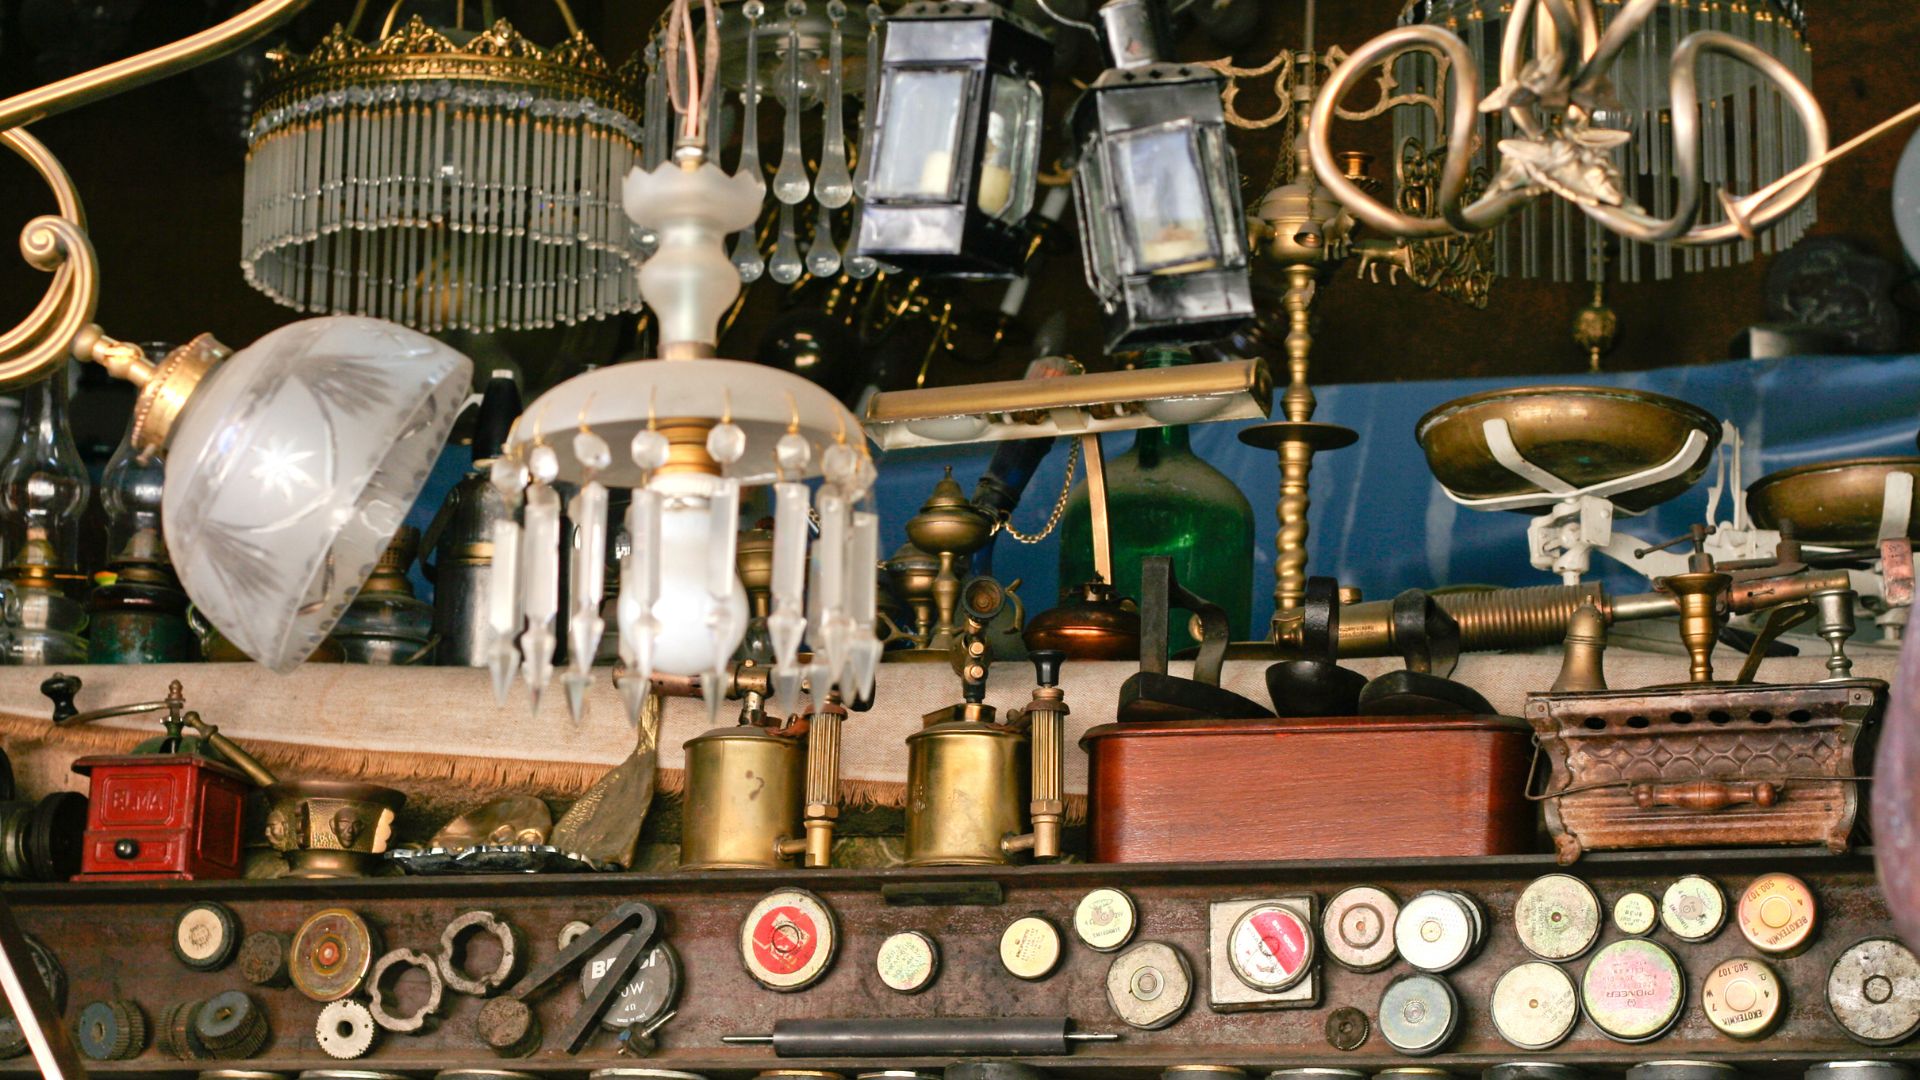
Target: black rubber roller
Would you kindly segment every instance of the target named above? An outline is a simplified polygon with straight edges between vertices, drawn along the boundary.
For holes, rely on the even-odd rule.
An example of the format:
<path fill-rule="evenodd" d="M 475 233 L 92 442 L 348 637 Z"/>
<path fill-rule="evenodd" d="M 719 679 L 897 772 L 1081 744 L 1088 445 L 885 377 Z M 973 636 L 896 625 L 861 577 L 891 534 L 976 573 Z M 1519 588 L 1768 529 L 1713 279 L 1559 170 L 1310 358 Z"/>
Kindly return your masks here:
<path fill-rule="evenodd" d="M 980 1057 L 1059 1056 L 1070 1054 L 1076 1042 L 1113 1039 L 1117 1036 L 1073 1032 L 1070 1017 L 923 1017 L 917 1018 L 801 1019 L 777 1020 L 771 1036 L 727 1036 L 724 1041 L 732 1043 L 771 1043 L 779 1057 Z"/>

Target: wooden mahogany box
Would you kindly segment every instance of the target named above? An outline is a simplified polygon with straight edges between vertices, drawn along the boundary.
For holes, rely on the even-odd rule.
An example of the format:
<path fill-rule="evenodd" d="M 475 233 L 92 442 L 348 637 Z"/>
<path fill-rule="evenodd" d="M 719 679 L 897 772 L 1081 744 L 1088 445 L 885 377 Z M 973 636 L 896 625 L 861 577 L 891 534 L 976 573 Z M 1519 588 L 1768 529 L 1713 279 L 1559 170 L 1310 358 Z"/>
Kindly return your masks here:
<path fill-rule="evenodd" d="M 1108 724 L 1091 729 L 1080 740 L 1089 757 L 1089 835 L 1093 862 L 1186 862 L 1338 858 L 1453 857 L 1524 853 L 1536 850 L 1536 815 L 1524 793 L 1532 751 L 1531 730 L 1518 718 L 1495 716 L 1425 716 L 1176 721 Z"/>

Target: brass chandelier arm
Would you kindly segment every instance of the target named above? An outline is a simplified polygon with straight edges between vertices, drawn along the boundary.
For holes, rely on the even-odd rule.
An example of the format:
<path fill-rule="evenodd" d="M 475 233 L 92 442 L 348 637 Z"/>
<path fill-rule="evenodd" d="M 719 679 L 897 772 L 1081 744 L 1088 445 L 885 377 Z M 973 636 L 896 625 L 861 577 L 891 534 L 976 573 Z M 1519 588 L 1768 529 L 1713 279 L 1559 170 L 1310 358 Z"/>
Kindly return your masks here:
<path fill-rule="evenodd" d="M 168 44 L 43 86 L 0 101 L 0 130 L 21 126 L 196 67 L 246 46 L 285 24 L 309 4 L 311 0 L 262 0 L 240 13 L 207 29 Z"/>
<path fill-rule="evenodd" d="M 59 215 L 41 215 L 29 221 L 20 234 L 20 251 L 31 266 L 54 275 L 45 294 L 25 320 L 0 336 L 0 390 L 33 382 L 68 357 L 75 338 L 92 323 L 98 300 L 99 281 L 97 260 L 84 228 L 84 214 L 75 189 L 61 164 L 43 144 L 22 130 L 0 131 L 0 140 L 34 167 L 54 193 Z"/>

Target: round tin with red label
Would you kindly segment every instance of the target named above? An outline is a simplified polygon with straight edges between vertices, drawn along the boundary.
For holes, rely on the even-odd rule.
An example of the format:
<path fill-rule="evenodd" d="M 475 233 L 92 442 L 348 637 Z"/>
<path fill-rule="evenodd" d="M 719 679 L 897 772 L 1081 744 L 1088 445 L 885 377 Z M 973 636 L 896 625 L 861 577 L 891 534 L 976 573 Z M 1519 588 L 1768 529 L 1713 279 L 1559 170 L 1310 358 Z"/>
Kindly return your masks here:
<path fill-rule="evenodd" d="M 1660 944 L 1646 939 L 1623 939 L 1602 947 L 1589 962 L 1582 981 L 1582 1003 L 1585 1013 L 1604 1034 L 1619 1042 L 1640 1043 L 1659 1038 L 1679 1019 L 1686 997 L 1686 977 L 1673 953 Z"/>
<path fill-rule="evenodd" d="M 1229 963 L 1233 973 L 1251 988 L 1270 993 L 1282 991 L 1297 983 L 1309 970 L 1314 960 L 1315 941 L 1311 927 L 1296 911 L 1277 903 L 1263 903 L 1249 909 L 1241 915 L 1229 935 Z"/>
<path fill-rule="evenodd" d="M 796 991 L 811 985 L 825 973 L 837 949 L 837 929 L 830 909 L 818 896 L 804 890 L 788 889 L 775 891 L 756 903 L 741 926 L 741 956 L 750 975 L 764 986 L 779 991 Z"/>

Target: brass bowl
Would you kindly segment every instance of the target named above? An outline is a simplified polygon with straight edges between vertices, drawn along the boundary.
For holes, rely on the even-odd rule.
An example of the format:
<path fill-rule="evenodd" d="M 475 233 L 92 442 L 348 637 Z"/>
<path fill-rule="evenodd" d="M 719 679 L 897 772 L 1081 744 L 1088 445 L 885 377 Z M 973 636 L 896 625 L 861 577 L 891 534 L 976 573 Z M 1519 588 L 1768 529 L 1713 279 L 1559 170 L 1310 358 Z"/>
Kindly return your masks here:
<path fill-rule="evenodd" d="M 1878 457 L 1809 464 L 1778 471 L 1761 478 L 1747 489 L 1747 506 L 1752 518 L 1763 528 L 1778 529 L 1783 521 L 1791 522 L 1795 539 L 1811 545 L 1853 548 L 1873 547 L 1879 538 L 1885 479 L 1890 472 L 1903 471 L 1920 480 L 1920 457 Z M 1905 532 L 1909 539 L 1920 538 L 1920 499 L 1915 500 Z"/>
<path fill-rule="evenodd" d="M 296 877 L 327 877 L 352 876 L 368 872 L 390 843 L 395 816 L 407 799 L 402 792 L 378 785 L 352 781 L 300 780 L 279 782 L 265 790 L 269 805 L 265 826 L 267 843 L 286 855 Z"/>
<path fill-rule="evenodd" d="M 1456 495 L 1472 500 L 1546 493 L 1503 466 L 1492 456 L 1482 428 L 1486 419 L 1505 419 L 1517 449 L 1529 461 L 1579 488 L 1621 478 L 1660 465 L 1678 453 L 1690 433 L 1697 430 L 1709 438 L 1705 451 L 1683 475 L 1643 488 L 1618 494 L 1610 500 L 1631 513 L 1647 510 L 1686 491 L 1706 472 L 1720 437 L 1720 422 L 1709 413 L 1683 401 L 1643 391 L 1594 386 L 1544 386 L 1491 391 L 1460 398 L 1437 407 L 1418 420 L 1415 433 L 1436 479 Z"/>

